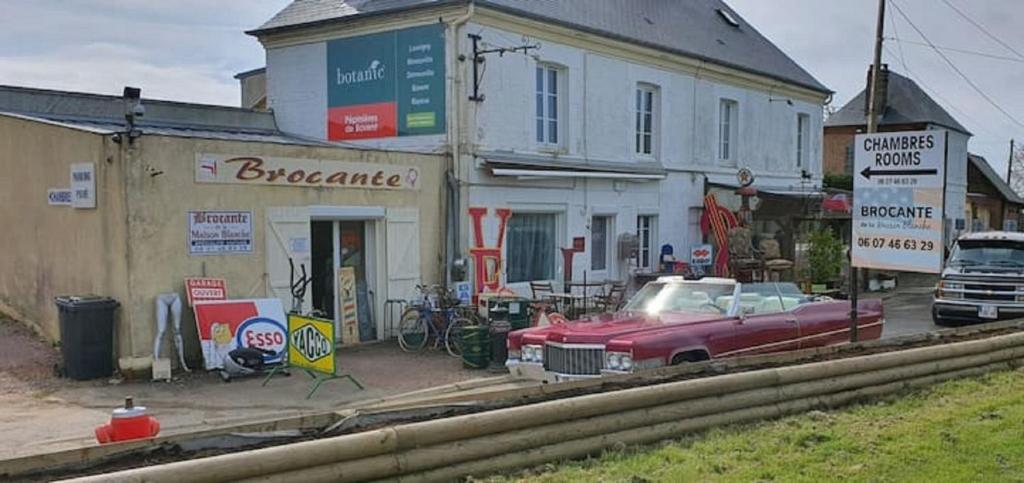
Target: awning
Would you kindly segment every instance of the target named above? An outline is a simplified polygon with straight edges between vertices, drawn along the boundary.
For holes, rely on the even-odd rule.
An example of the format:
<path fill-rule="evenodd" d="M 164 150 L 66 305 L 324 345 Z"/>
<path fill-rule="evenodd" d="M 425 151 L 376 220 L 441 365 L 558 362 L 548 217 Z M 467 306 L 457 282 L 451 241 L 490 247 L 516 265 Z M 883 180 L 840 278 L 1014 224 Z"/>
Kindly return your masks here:
<path fill-rule="evenodd" d="M 814 187 L 808 187 L 804 190 L 799 187 L 760 187 L 756 182 L 751 186 L 757 190 L 758 194 L 765 194 L 784 197 L 809 198 L 824 198 L 828 194 Z M 739 185 L 735 183 L 709 182 L 709 186 L 725 189 L 735 190 L 739 189 Z"/>
<path fill-rule="evenodd" d="M 543 178 L 590 178 L 641 181 L 653 181 L 665 179 L 668 172 L 657 162 L 617 162 L 603 161 L 584 158 L 559 158 L 513 153 L 490 152 L 478 154 L 481 166 L 490 170 L 493 175 L 515 177 L 522 179 Z"/>
<path fill-rule="evenodd" d="M 645 181 L 661 180 L 667 177 L 663 174 L 639 174 L 597 171 L 565 170 L 536 170 L 522 169 L 492 168 L 491 171 L 494 176 L 513 176 L 521 179 L 536 178 L 587 178 L 610 179 Z"/>

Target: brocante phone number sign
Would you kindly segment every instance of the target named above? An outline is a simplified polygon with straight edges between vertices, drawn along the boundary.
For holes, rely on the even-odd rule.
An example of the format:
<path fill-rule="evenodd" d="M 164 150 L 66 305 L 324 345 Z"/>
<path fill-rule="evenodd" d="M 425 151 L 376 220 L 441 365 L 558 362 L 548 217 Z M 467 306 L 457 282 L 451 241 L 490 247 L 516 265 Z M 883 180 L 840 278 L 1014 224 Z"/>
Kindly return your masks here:
<path fill-rule="evenodd" d="M 865 134 L 855 136 L 854 197 L 852 263 L 853 267 L 930 273 L 940 273 L 943 259 L 943 234 L 946 151 L 946 131 L 915 131 Z"/>

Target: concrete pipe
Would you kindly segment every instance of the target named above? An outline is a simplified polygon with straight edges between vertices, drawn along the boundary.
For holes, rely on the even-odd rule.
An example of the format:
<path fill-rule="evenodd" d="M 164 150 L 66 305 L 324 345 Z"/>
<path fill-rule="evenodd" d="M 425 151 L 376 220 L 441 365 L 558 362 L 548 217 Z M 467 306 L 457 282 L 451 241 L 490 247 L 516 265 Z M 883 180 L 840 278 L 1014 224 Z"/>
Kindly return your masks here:
<path fill-rule="evenodd" d="M 668 425 L 647 426 L 615 434 L 596 436 L 510 453 L 488 459 L 453 465 L 434 470 L 409 474 L 396 477 L 401 483 L 450 481 L 470 475 L 480 476 L 534 466 L 549 462 L 583 457 L 596 454 L 605 449 L 640 444 L 647 444 L 715 427 L 774 418 L 818 408 L 836 407 L 855 401 L 891 394 L 907 389 L 927 386 L 955 378 L 974 376 L 1015 367 L 1013 363 L 1001 362 L 985 366 L 975 367 L 903 381 L 825 396 L 790 401 L 777 405 L 762 406 L 679 421 Z"/>
<path fill-rule="evenodd" d="M 646 407 L 657 406 L 678 401 L 776 385 L 783 381 L 793 383 L 809 380 L 838 377 L 846 374 L 903 366 L 950 357 L 995 351 L 1024 343 L 1024 332 L 980 340 L 808 364 L 803 366 L 767 369 L 707 378 L 682 381 L 584 396 L 437 420 L 396 426 L 391 428 L 300 443 L 132 470 L 104 476 L 103 482 L 117 477 L 121 481 L 177 481 L 185 475 L 197 481 L 226 481 L 374 456 L 396 451 L 558 423 L 563 421 Z"/>
<path fill-rule="evenodd" d="M 1024 346 L 995 352 L 936 362 L 928 362 L 908 367 L 890 369 L 826 380 L 818 380 L 784 386 L 751 390 L 616 413 L 612 416 L 598 416 L 448 443 L 401 452 L 396 457 L 402 472 L 414 472 L 556 443 L 573 434 L 575 438 L 619 432 L 633 428 L 671 422 L 694 417 L 754 407 L 904 380 L 930 374 L 989 364 L 993 362 L 1024 357 Z M 388 466 L 376 458 L 348 461 L 300 470 L 252 481 L 268 481 L 283 477 L 293 481 L 355 481 L 393 476 Z M 356 475 L 361 477 L 348 479 Z"/>

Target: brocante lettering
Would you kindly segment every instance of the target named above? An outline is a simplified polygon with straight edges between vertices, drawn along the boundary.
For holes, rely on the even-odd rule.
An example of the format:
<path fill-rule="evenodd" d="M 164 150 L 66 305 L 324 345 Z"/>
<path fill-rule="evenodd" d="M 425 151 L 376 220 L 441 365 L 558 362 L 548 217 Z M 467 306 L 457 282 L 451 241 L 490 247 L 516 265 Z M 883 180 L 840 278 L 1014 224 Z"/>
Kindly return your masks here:
<path fill-rule="evenodd" d="M 326 175 L 321 171 L 313 171 L 307 172 L 302 169 L 288 170 L 284 168 L 270 169 L 264 168 L 264 162 L 261 158 L 253 157 L 238 157 L 225 160 L 225 164 L 237 164 L 238 168 L 234 178 L 243 181 L 255 181 L 263 179 L 272 183 L 282 181 L 288 184 L 356 186 L 370 186 L 400 188 L 402 179 L 400 175 L 394 174 L 389 176 L 382 170 L 367 172 L 357 172 L 337 171 Z"/>

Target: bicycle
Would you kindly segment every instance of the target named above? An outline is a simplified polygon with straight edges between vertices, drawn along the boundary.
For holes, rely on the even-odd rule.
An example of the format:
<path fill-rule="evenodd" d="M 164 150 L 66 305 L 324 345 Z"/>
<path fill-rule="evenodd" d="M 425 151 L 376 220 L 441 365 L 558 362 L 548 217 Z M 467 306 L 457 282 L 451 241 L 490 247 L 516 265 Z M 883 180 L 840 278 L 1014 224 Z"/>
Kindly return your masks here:
<path fill-rule="evenodd" d="M 461 357 L 462 349 L 462 331 L 465 326 L 476 325 L 476 314 L 471 306 L 460 305 L 458 299 L 453 296 L 451 292 L 437 285 L 424 286 L 416 285 L 421 297 L 410 302 L 410 307 L 405 310 L 400 319 L 398 340 L 401 349 L 406 352 L 421 351 L 432 338 L 436 349 L 443 345 L 448 353 L 454 357 Z"/>

